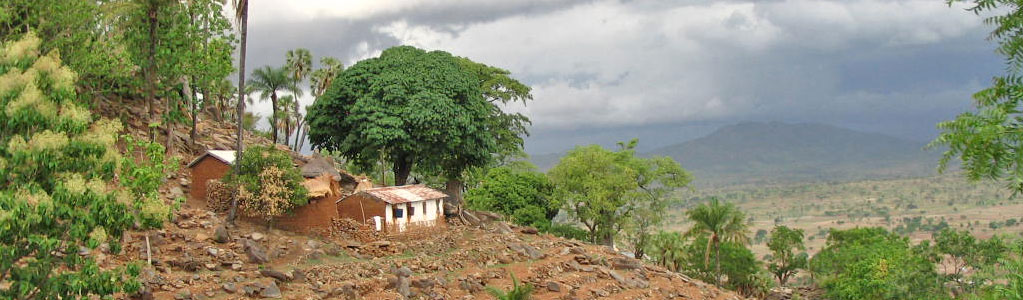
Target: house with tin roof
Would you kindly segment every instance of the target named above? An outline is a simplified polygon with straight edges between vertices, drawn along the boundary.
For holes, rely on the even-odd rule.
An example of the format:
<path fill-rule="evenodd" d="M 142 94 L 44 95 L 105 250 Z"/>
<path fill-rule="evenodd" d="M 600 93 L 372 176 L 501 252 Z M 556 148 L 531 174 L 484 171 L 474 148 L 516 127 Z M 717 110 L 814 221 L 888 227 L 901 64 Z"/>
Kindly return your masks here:
<path fill-rule="evenodd" d="M 207 193 L 207 184 L 212 179 L 221 179 L 226 175 L 235 161 L 236 150 L 209 150 L 192 160 L 187 166 L 191 171 L 191 183 L 189 193 L 189 198 L 194 201 L 200 201 L 205 202 Z"/>
<path fill-rule="evenodd" d="M 377 231 L 402 232 L 413 226 L 432 226 L 442 223 L 444 219 L 444 202 L 448 195 L 443 192 L 421 185 L 405 185 L 367 189 L 347 196 L 336 202 L 337 213 L 339 217 L 353 219 L 362 223 L 372 225 Z"/>

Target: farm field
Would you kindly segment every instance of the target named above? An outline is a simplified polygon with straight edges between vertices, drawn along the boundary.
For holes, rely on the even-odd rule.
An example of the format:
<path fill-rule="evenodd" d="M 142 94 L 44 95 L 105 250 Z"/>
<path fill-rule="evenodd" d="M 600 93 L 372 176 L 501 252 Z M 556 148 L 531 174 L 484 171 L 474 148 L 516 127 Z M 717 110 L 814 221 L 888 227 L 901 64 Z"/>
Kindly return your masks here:
<path fill-rule="evenodd" d="M 1015 239 L 1023 235 L 1023 212 L 1023 199 L 1012 197 L 1011 192 L 995 182 L 970 183 L 956 173 L 930 177 L 905 179 L 869 180 L 840 183 L 820 183 L 765 186 L 744 186 L 683 192 L 684 203 L 670 214 L 665 230 L 684 232 L 689 226 L 684 214 L 686 209 L 712 197 L 734 203 L 747 214 L 751 221 L 751 248 L 759 258 L 770 252 L 765 244 L 766 236 L 775 225 L 783 225 L 804 230 L 807 237 L 806 244 L 808 253 L 814 254 L 824 246 L 829 228 L 844 229 L 857 227 L 880 226 L 909 237 L 914 243 L 930 238 L 932 233 L 946 227 L 968 230 L 977 237 L 986 238 L 999 234 Z"/>

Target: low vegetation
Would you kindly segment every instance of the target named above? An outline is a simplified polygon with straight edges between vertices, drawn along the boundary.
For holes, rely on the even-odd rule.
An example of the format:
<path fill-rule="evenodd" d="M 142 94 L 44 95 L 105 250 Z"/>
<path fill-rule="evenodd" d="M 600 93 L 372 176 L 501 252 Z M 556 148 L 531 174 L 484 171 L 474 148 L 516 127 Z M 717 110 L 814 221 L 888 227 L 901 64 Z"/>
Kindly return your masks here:
<path fill-rule="evenodd" d="M 305 205 L 308 201 L 306 188 L 301 184 L 304 180 L 293 163 L 288 153 L 269 146 L 256 146 L 248 148 L 237 162 L 239 171 L 237 173 L 232 169 L 225 178 L 225 182 L 238 188 L 239 192 L 237 201 L 243 215 L 265 219 L 269 223 L 276 217 L 288 212 L 295 207 Z"/>

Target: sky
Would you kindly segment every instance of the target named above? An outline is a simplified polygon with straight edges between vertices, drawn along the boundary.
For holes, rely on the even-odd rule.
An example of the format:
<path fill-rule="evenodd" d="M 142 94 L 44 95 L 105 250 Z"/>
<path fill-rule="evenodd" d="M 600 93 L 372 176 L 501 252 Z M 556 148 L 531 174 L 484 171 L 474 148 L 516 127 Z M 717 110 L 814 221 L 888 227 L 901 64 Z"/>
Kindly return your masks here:
<path fill-rule="evenodd" d="M 971 94 L 985 87 L 1004 68 L 981 17 L 966 11 L 963 4 L 948 6 L 943 0 L 831 1 L 780 0 L 742 1 L 602 0 L 432 0 L 306 0 L 272 1 L 253 0 L 250 4 L 247 68 L 284 64 L 286 50 L 307 47 L 317 62 L 323 56 L 337 57 L 348 66 L 393 46 L 410 45 L 429 50 L 440 50 L 510 71 L 515 78 L 532 87 L 533 102 L 505 109 L 526 114 L 533 121 L 525 147 L 529 154 L 562 152 L 578 144 L 609 144 L 638 137 L 643 151 L 703 136 L 722 126 L 748 121 L 816 122 L 922 141 L 932 139 L 938 132 L 934 125 L 971 108 Z M 252 109 L 268 116 L 269 102 L 258 104 Z M 314 100 L 307 94 L 300 100 L 307 105 Z"/>

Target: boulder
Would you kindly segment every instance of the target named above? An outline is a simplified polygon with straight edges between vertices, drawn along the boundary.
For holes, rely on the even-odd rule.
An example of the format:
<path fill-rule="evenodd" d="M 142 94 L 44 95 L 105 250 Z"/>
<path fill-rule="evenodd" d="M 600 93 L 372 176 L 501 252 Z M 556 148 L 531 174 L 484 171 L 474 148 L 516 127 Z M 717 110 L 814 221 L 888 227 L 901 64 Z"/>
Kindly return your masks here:
<path fill-rule="evenodd" d="M 252 240 L 244 239 L 243 243 L 245 250 L 245 252 L 248 256 L 250 261 L 254 263 L 264 263 L 269 262 L 269 258 L 266 253 L 266 250 L 258 243 Z"/>
<path fill-rule="evenodd" d="M 223 224 L 216 226 L 214 233 L 214 240 L 218 243 L 226 243 L 230 240 L 230 236 L 226 228 Z"/>

